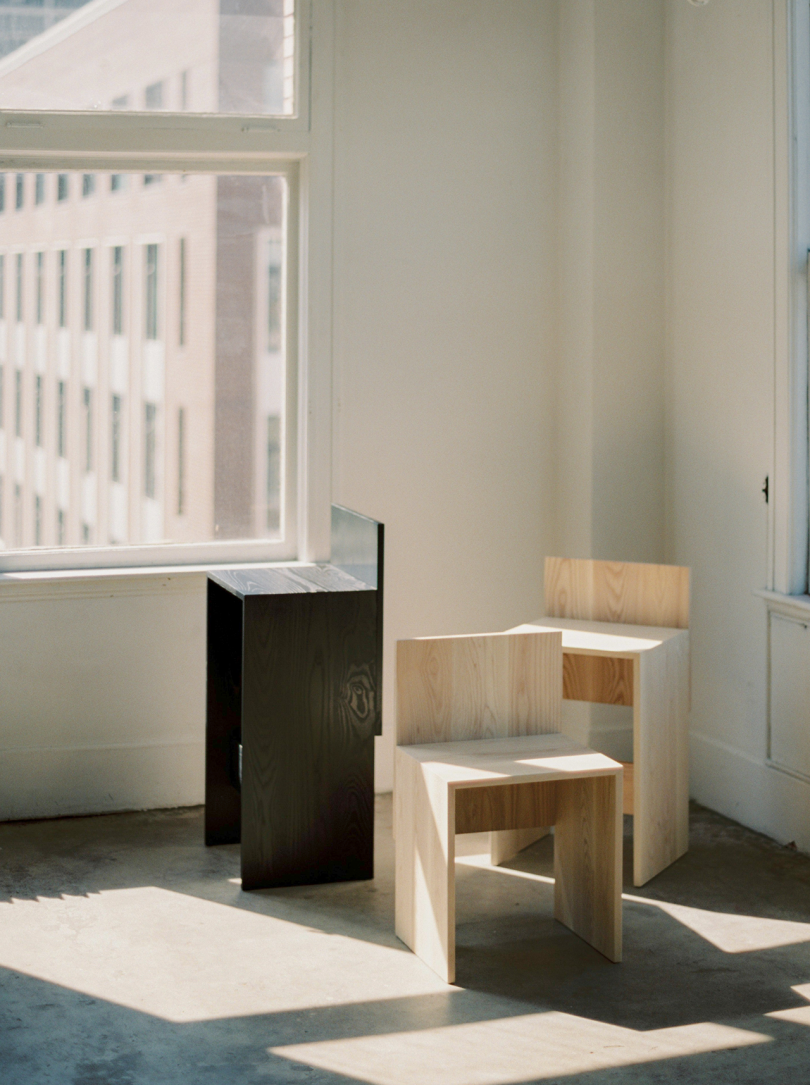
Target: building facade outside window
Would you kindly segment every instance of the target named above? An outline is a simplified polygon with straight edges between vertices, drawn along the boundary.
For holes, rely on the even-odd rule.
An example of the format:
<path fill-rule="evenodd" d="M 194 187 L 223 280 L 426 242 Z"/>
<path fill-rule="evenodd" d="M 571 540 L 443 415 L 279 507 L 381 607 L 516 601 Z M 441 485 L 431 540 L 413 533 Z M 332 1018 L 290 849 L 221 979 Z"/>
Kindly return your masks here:
<path fill-rule="evenodd" d="M 26 468 L 0 498 L 0 518 L 15 525 L 6 548 L 114 546 L 118 554 L 94 555 L 101 564 L 144 560 L 143 543 L 163 548 L 160 561 L 171 561 L 169 545 L 186 561 L 240 554 L 248 561 L 298 556 L 297 524 L 308 524 L 308 511 L 298 515 L 298 366 L 300 158 L 312 143 L 309 97 L 296 94 L 308 82 L 309 46 L 296 38 L 294 0 L 277 0 L 253 14 L 201 12 L 201 34 L 190 37 L 179 0 L 166 0 L 155 42 L 166 63 L 143 65 L 135 43 L 141 0 L 121 0 L 100 18 L 89 3 L 85 20 L 43 32 L 38 50 L 0 61 L 0 109 L 41 110 L 46 120 L 25 137 L 49 146 L 53 173 L 29 149 L 30 175 L 7 156 L 16 213 L 0 218 L 0 247 L 12 260 L 8 365 L 12 365 L 15 460 Z M 92 132 L 99 113 L 134 109 L 161 113 L 160 118 L 133 113 L 121 127 L 118 157 L 101 170 Z M 103 33 L 126 55 L 132 38 L 131 62 L 111 67 L 103 63 Z M 178 171 L 166 133 L 173 127 L 191 148 Z M 210 153 L 214 115 L 235 120 Z M 63 139 L 62 129 L 88 133 L 86 144 Z M 250 117 L 273 114 L 273 125 L 256 127 Z M 0 321 L 4 264 L 0 251 Z M 153 133 L 155 151 L 143 155 Z"/>

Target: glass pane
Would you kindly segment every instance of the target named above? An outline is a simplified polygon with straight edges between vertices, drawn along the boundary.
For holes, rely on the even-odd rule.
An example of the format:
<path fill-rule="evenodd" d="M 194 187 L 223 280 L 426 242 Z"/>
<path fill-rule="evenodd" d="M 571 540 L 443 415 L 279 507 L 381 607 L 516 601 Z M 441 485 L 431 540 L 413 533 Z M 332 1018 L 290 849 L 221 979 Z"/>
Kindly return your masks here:
<path fill-rule="evenodd" d="M 0 547 L 17 548 L 283 538 L 284 490 L 287 233 L 288 182 L 279 175 L 7 174 L 4 183 L 22 196 L 0 212 Z"/>
<path fill-rule="evenodd" d="M 295 113 L 294 90 L 295 21 L 293 0 L 125 0 L 116 4 L 98 0 L 0 0 L 0 108 L 50 110 L 150 110 L 287 115 Z"/>

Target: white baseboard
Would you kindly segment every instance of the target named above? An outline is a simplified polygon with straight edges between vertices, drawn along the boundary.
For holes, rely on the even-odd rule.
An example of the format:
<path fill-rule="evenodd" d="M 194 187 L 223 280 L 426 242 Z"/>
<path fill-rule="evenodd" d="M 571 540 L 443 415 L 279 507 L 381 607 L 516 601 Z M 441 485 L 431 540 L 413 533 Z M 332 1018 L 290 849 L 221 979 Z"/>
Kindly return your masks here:
<path fill-rule="evenodd" d="M 0 821 L 31 819 L 196 805 L 204 802 L 204 743 L 190 739 L 167 743 L 114 745 L 91 747 L 55 747 L 0 750 Z"/>
<path fill-rule="evenodd" d="M 692 732 L 690 746 L 690 794 L 696 801 L 749 827 L 765 834 L 783 844 L 794 842 L 799 850 L 810 853 L 810 784 L 701 733 Z"/>

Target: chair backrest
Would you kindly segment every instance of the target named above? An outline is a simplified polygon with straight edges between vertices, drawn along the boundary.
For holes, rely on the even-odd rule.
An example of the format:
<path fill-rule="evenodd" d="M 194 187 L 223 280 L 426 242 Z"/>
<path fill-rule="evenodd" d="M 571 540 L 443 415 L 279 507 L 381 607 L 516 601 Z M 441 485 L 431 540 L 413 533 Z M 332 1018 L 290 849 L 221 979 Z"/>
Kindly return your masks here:
<path fill-rule="evenodd" d="M 412 639 L 397 642 L 397 745 L 408 745 L 490 738 L 501 738 L 559 732 L 561 723 L 562 676 L 562 638 L 559 632 L 535 632 Z"/>
<path fill-rule="evenodd" d="M 690 568 L 654 564 L 613 562 L 549 557 L 545 562 L 545 602 L 546 616 L 618 623 L 687 629 L 689 625 L 690 588 Z"/>

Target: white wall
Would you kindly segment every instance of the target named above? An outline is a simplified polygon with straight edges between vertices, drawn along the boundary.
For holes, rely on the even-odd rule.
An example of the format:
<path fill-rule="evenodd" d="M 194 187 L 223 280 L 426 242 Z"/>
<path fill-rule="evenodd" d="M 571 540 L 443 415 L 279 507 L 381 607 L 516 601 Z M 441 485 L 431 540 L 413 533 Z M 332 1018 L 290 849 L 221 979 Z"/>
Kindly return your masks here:
<path fill-rule="evenodd" d="M 778 838 L 810 850 L 810 789 L 803 782 L 765 765 L 767 734 L 767 629 L 764 603 L 753 592 L 768 585 L 768 509 L 759 490 L 773 468 L 775 367 L 782 333 L 777 277 L 784 240 L 775 229 L 782 194 L 775 188 L 775 176 L 784 182 L 787 123 L 779 62 L 785 4 L 768 0 L 714 0 L 703 8 L 674 2 L 667 6 L 668 124 L 668 219 L 669 251 L 667 407 L 667 556 L 671 561 L 692 566 L 692 793 L 699 801 Z"/>
<path fill-rule="evenodd" d="M 391 786 L 395 639 L 411 636 L 504 629 L 540 612 L 542 561 L 552 540 L 552 460 L 555 248 L 556 96 L 555 5 L 525 0 L 494 4 L 486 0 L 417 0 L 406 5 L 347 0 L 338 6 L 335 157 L 335 348 L 334 495 L 339 502 L 386 522 L 385 735 L 378 748 L 378 785 Z"/>
<path fill-rule="evenodd" d="M 559 361 L 557 370 L 556 519 L 554 551 L 565 555 L 617 560 L 662 561 L 664 556 L 664 4 L 659 0 L 568 0 L 560 6 L 559 55 L 560 144 L 559 161 Z M 624 760 L 632 759 L 632 709 L 565 703 L 566 729 L 577 738 Z"/>
<path fill-rule="evenodd" d="M 204 766 L 203 734 L 205 701 L 205 583 L 202 575 L 176 577 L 106 578 L 50 583 L 2 584 L 0 596 L 0 820 L 200 803 Z"/>

